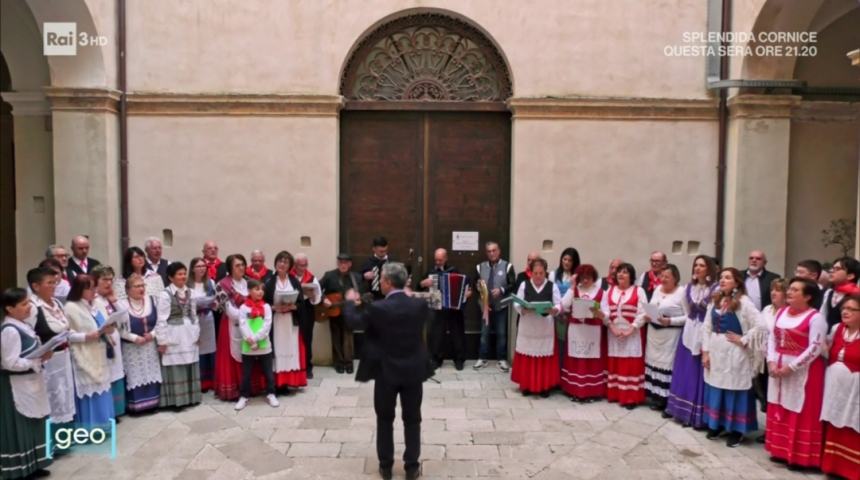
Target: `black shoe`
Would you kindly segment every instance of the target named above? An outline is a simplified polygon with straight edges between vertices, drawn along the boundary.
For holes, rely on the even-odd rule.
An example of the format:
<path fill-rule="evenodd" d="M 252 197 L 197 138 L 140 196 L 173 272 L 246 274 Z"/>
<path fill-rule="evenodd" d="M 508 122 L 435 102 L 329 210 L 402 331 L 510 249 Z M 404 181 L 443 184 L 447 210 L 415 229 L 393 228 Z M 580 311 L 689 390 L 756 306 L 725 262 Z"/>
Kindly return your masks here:
<path fill-rule="evenodd" d="M 340 366 L 336 366 L 335 369 L 336 373 L 341 374 L 345 373 L 344 372 L 344 368 Z"/>
<path fill-rule="evenodd" d="M 723 430 L 722 428 L 718 429 L 708 429 L 708 433 L 706 434 L 706 438 L 710 440 L 717 439 L 715 438 L 719 437 Z"/>
<path fill-rule="evenodd" d="M 527 397 L 532 393 L 527 390 L 522 390 L 521 392 L 522 396 Z"/>
<path fill-rule="evenodd" d="M 464 368 L 464 362 L 460 361 L 462 362 L 455 362 L 455 369 L 458 371 L 462 371 Z"/>
<path fill-rule="evenodd" d="M 406 470 L 406 473 L 405 478 L 408 480 L 414 480 L 421 476 L 421 467 L 419 466 L 418 468 Z"/>
<path fill-rule="evenodd" d="M 673 417 L 672 414 L 671 414 L 664 410 L 664 411 L 661 412 L 661 417 L 665 419 L 668 419 Z"/>
<path fill-rule="evenodd" d="M 47 477 L 51 475 L 51 472 L 45 469 L 38 469 L 29 477 L 34 478 L 42 478 Z"/>
<path fill-rule="evenodd" d="M 550 394 L 550 391 L 548 390 L 546 390 L 539 393 L 539 395 L 543 398 L 548 398 Z"/>
<path fill-rule="evenodd" d="M 637 406 L 637 404 L 627 404 L 629 405 L 624 405 L 624 408 L 628 410 L 632 410 L 636 408 Z"/>
<path fill-rule="evenodd" d="M 742 443 L 743 439 L 743 435 L 738 432 L 731 432 L 728 436 L 726 443 L 727 447 L 734 448 L 738 446 Z"/>
<path fill-rule="evenodd" d="M 382 479 L 387 480 L 391 480 L 392 478 L 392 468 L 390 467 L 387 468 L 379 467 L 379 473 Z"/>
<path fill-rule="evenodd" d="M 313 371 L 312 369 L 307 369 L 306 376 L 309 380 L 314 378 Z"/>
<path fill-rule="evenodd" d="M 354 372 L 354 370 L 352 366 L 349 366 L 345 368 L 345 373 L 348 374 L 353 374 Z"/>
<path fill-rule="evenodd" d="M 755 442 L 761 444 L 765 444 L 766 440 L 765 438 L 765 434 L 762 434 L 757 437 L 756 436 Z"/>

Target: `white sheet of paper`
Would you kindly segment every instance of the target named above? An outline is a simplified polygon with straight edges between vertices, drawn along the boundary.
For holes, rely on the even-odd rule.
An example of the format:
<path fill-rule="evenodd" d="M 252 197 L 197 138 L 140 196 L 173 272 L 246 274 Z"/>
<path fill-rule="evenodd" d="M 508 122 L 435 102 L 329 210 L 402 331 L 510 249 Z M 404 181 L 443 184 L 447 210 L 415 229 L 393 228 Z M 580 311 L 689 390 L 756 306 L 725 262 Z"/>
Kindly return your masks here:
<path fill-rule="evenodd" d="M 118 310 L 111 314 L 105 322 L 100 328 L 100 330 L 104 330 L 107 327 L 113 325 L 117 325 L 125 321 L 129 312 L 126 310 Z"/>
<path fill-rule="evenodd" d="M 276 305 L 292 305 L 296 303 L 299 293 L 298 291 L 290 291 L 292 292 L 276 293 L 272 302 Z"/>
<path fill-rule="evenodd" d="M 648 303 L 644 305 L 645 312 L 650 318 L 652 322 L 658 322 L 660 317 L 659 308 L 659 304 Z"/>
<path fill-rule="evenodd" d="M 27 359 L 35 359 L 41 357 L 61 344 L 67 342 L 69 335 L 69 331 L 65 331 L 56 335 L 29 354 L 23 357 Z"/>
<path fill-rule="evenodd" d="M 594 306 L 594 301 L 589 299 L 575 298 L 572 304 L 572 316 L 579 319 L 594 318 L 594 315 L 592 309 Z"/>

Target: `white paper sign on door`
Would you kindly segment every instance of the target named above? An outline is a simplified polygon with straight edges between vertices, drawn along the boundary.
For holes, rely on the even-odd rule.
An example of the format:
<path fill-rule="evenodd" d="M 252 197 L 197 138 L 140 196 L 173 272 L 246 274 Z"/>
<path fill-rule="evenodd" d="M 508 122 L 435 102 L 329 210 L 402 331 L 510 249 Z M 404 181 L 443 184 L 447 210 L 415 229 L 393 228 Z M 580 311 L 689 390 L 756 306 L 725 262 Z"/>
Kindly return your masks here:
<path fill-rule="evenodd" d="M 475 231 L 452 231 L 452 251 L 479 251 L 479 232 Z"/>

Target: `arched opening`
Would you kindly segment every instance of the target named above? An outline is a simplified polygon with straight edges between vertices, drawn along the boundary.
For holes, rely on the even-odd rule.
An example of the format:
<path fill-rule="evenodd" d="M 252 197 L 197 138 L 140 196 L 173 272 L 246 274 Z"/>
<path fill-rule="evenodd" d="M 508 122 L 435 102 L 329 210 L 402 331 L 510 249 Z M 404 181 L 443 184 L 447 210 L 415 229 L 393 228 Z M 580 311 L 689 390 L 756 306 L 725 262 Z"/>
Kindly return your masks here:
<path fill-rule="evenodd" d="M 441 246 L 449 251 L 449 264 L 468 274 L 483 257 L 483 242 L 491 240 L 499 242 L 504 250 L 509 248 L 510 200 L 511 117 L 506 104 L 512 93 L 511 75 L 503 56 L 489 37 L 473 24 L 448 12 L 411 11 L 380 23 L 357 42 L 346 61 L 341 80 L 341 93 L 346 101 L 340 119 L 340 248 L 353 255 L 357 267 L 369 256 L 372 238 L 382 235 L 389 239 L 391 256 L 411 268 L 413 283 L 424 277 L 433 264 L 433 251 Z M 476 355 L 480 329 L 477 307 L 466 305 L 467 352 Z M 478 237 L 476 248 L 452 249 L 453 232 L 476 232 Z"/>

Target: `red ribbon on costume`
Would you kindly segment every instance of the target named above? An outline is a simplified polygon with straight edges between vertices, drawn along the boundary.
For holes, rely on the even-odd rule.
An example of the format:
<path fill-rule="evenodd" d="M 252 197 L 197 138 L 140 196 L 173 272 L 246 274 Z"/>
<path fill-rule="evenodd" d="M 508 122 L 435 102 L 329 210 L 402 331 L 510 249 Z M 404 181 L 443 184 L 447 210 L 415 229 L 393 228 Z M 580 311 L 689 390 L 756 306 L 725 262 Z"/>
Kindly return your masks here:
<path fill-rule="evenodd" d="M 265 313 L 265 308 L 264 310 L 265 303 L 263 299 L 257 300 L 253 300 L 249 298 L 245 301 L 244 305 L 250 308 L 249 318 L 263 317 Z"/>
<path fill-rule="evenodd" d="M 252 267 L 250 266 L 246 268 L 246 276 L 253 279 L 260 281 L 268 275 L 269 270 L 264 266 L 262 268 L 259 272 L 254 271 Z"/>

